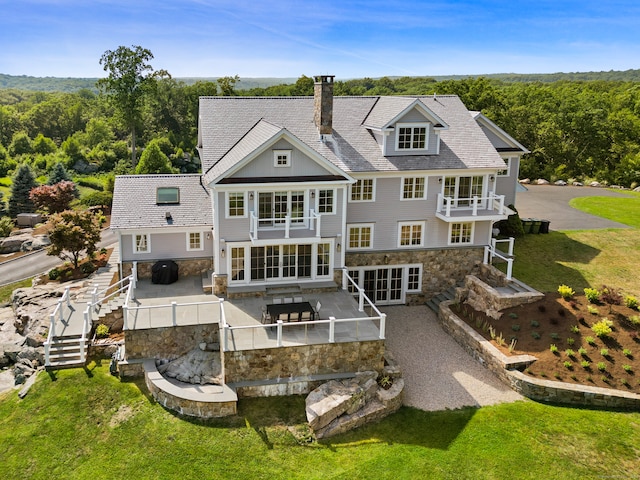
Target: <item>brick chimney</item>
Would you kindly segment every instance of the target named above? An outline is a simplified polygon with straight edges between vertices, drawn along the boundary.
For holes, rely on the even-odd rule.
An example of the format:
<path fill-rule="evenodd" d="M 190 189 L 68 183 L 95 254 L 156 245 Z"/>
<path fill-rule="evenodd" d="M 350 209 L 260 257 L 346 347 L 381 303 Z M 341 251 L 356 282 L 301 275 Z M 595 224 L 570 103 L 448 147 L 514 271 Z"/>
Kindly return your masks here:
<path fill-rule="evenodd" d="M 334 75 L 321 75 L 314 77 L 314 121 L 319 131 L 320 135 L 332 135 L 333 100 L 333 91 Z"/>

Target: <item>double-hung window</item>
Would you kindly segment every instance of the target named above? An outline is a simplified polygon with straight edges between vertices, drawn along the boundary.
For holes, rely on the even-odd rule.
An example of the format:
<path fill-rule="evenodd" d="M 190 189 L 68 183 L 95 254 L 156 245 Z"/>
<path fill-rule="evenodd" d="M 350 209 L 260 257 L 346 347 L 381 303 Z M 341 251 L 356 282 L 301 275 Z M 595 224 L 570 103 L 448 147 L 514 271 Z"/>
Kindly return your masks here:
<path fill-rule="evenodd" d="M 463 222 L 461 223 L 454 223 L 450 224 L 450 228 L 449 243 L 452 245 L 469 244 L 473 242 L 473 222 Z"/>
<path fill-rule="evenodd" d="M 374 179 L 358 179 L 355 184 L 351 184 L 351 195 L 350 197 L 351 201 L 375 201 L 374 188 Z"/>
<path fill-rule="evenodd" d="M 409 247 L 424 246 L 424 232 L 425 222 L 400 222 L 398 225 L 398 247 Z"/>
<path fill-rule="evenodd" d="M 245 192 L 229 192 L 227 195 L 227 201 L 228 205 L 227 212 L 227 217 L 232 218 L 241 218 L 246 217 L 246 209 Z"/>
<path fill-rule="evenodd" d="M 187 251 L 196 251 L 203 250 L 202 236 L 202 232 L 188 232 L 187 235 Z"/>
<path fill-rule="evenodd" d="M 145 234 L 137 234 L 133 235 L 133 252 L 138 254 L 143 253 L 148 253 L 151 251 L 150 246 L 150 240 L 148 234 L 144 233 Z"/>
<path fill-rule="evenodd" d="M 317 212 L 324 214 L 330 214 L 335 213 L 334 207 L 335 197 L 335 192 L 332 188 L 328 190 L 318 190 L 318 208 Z"/>
<path fill-rule="evenodd" d="M 349 240 L 348 247 L 350 250 L 363 249 L 368 249 L 372 247 L 373 243 L 373 224 L 353 224 L 348 226 L 348 230 Z"/>
<path fill-rule="evenodd" d="M 397 129 L 396 146 L 397 150 L 425 150 L 428 146 L 427 136 L 428 128 L 426 124 L 398 124 Z"/>
<path fill-rule="evenodd" d="M 424 199 L 426 194 L 426 188 L 425 177 L 407 177 L 402 179 L 402 193 L 401 200 L 420 199 Z"/>

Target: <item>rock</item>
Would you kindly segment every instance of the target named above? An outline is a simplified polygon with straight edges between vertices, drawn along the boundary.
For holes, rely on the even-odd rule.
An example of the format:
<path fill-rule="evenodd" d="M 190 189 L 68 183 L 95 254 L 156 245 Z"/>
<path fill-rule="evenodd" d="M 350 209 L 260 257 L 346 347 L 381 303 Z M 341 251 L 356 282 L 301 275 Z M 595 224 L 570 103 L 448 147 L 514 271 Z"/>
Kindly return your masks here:
<path fill-rule="evenodd" d="M 14 344 L 4 344 L 0 347 L 0 351 L 2 351 L 4 356 L 8 359 L 10 363 L 14 363 L 17 361 L 17 357 L 22 348 L 20 345 Z"/>
<path fill-rule="evenodd" d="M 33 237 L 29 234 L 19 234 L 4 238 L 0 242 L 0 254 L 3 254 L 19 252 L 23 243 L 27 241 L 32 241 Z"/>
<path fill-rule="evenodd" d="M 602 185 L 599 182 L 595 181 L 594 181 L 589 184 L 590 187 L 599 187 Z"/>
<path fill-rule="evenodd" d="M 352 407 L 352 397 L 361 389 L 357 386 L 347 387 L 341 381 L 333 380 L 319 386 L 308 395 L 305 402 L 306 408 L 305 408 L 307 419 L 312 430 L 318 430 L 324 427 L 330 423 L 336 418 L 344 413 Z"/>
<path fill-rule="evenodd" d="M 530 184 L 531 182 L 532 181 L 528 178 L 524 179 L 518 181 L 522 184 Z"/>
<path fill-rule="evenodd" d="M 222 370 L 220 352 L 204 351 L 199 344 L 198 346 L 186 354 L 173 360 L 169 361 L 162 360 L 158 362 L 158 371 L 163 375 L 185 383 L 198 384 L 222 384 L 221 372 Z"/>
<path fill-rule="evenodd" d="M 16 357 L 17 364 L 23 360 L 27 361 L 33 365 L 44 365 L 44 349 L 37 349 L 33 347 L 27 346 L 22 348 Z"/>
<path fill-rule="evenodd" d="M 567 182 L 563 180 L 557 180 L 554 184 L 558 186 L 566 186 L 567 184 Z"/>
<path fill-rule="evenodd" d="M 23 242 L 20 247 L 20 251 L 26 252 L 40 250 L 51 244 L 48 235 L 38 235 Z"/>
<path fill-rule="evenodd" d="M 632 190 L 635 192 L 640 192 L 640 186 L 639 186 L 635 188 Z"/>
<path fill-rule="evenodd" d="M 21 389 L 18 394 L 19 398 L 23 399 L 28 393 L 31 387 L 34 385 L 37 378 L 37 373 L 38 373 L 43 369 L 41 368 L 32 374 L 24 383 L 24 385 Z"/>
<path fill-rule="evenodd" d="M 548 185 L 550 182 L 548 180 L 544 179 L 538 179 L 536 182 L 536 184 L 541 185 Z"/>
<path fill-rule="evenodd" d="M 572 185 L 575 186 L 582 187 L 583 185 L 583 183 L 576 181 L 572 182 Z"/>

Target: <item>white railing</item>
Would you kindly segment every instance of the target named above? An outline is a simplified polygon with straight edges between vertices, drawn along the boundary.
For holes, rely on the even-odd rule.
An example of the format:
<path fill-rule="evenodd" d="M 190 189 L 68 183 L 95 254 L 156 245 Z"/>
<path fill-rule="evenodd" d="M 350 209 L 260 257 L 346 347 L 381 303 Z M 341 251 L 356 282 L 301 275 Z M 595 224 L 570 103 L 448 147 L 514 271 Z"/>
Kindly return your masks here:
<path fill-rule="evenodd" d="M 486 264 L 492 264 L 493 258 L 497 257 L 507 262 L 507 269 L 506 276 L 507 280 L 512 280 L 512 272 L 514 257 L 513 258 L 514 243 L 514 239 L 512 236 L 507 239 L 491 239 L 491 244 L 484 247 L 484 258 L 483 262 Z M 497 243 L 507 243 L 508 245 L 507 252 L 502 251 L 497 248 Z"/>
<path fill-rule="evenodd" d="M 477 216 L 479 210 L 495 211 L 499 214 L 503 215 L 508 213 L 508 209 L 504 206 L 505 195 L 497 195 L 493 192 L 489 192 L 488 197 L 475 196 L 468 198 L 449 197 L 442 194 L 438 194 L 437 206 L 436 213 L 444 213 L 445 217 L 450 217 L 452 210 L 457 211 L 471 211 L 471 216 Z"/>
<path fill-rule="evenodd" d="M 262 218 L 258 218 L 253 210 L 250 213 L 250 219 L 249 233 L 251 241 L 255 241 L 259 238 L 258 234 L 259 230 L 267 230 L 271 231 L 278 230 L 284 230 L 284 238 L 290 238 L 290 230 L 299 228 L 303 229 L 307 228 L 311 231 L 315 231 L 315 237 L 321 237 L 321 216 L 310 208 L 308 216 L 300 217 L 293 217 L 287 213 L 284 217 Z M 268 226 L 260 225 L 268 222 Z"/>
<path fill-rule="evenodd" d="M 50 315 L 50 324 L 47 339 L 44 343 L 45 355 L 45 366 L 50 366 L 50 347 L 53 339 L 56 335 L 56 322 L 58 318 L 62 322 L 64 319 L 65 314 L 64 309 L 65 303 L 70 314 L 71 303 L 70 298 L 70 287 L 66 287 L 62 296 L 58 301 L 53 311 Z"/>
<path fill-rule="evenodd" d="M 222 300 L 216 300 L 214 301 L 200 302 L 178 303 L 174 301 L 168 304 L 144 306 L 129 306 L 128 301 L 123 307 L 123 329 L 128 330 L 135 326 L 130 324 L 135 316 L 135 322 L 138 329 L 143 324 L 145 326 L 141 328 L 151 328 L 172 326 L 185 325 L 204 325 L 218 323 L 216 319 L 212 317 L 212 312 L 211 305 L 222 304 Z M 170 317 L 171 321 L 170 325 L 158 324 L 154 325 L 152 318 L 152 313 L 158 312 L 158 316 L 165 318 Z M 187 313 L 189 318 L 188 322 L 178 322 L 179 316 L 183 313 Z"/>

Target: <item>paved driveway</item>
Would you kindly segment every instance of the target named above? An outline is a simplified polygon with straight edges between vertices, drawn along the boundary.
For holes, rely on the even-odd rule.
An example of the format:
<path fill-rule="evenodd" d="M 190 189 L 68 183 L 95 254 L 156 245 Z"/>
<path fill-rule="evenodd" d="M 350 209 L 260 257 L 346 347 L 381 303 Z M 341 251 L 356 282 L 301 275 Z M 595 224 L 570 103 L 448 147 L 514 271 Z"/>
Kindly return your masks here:
<path fill-rule="evenodd" d="M 589 196 L 629 197 L 625 194 L 601 188 L 546 185 L 526 185 L 527 192 L 518 192 L 516 196 L 516 207 L 521 218 L 534 218 L 550 220 L 550 229 L 555 230 L 595 229 L 616 228 L 630 228 L 626 225 L 588 214 L 569 206 L 571 198 Z"/>

